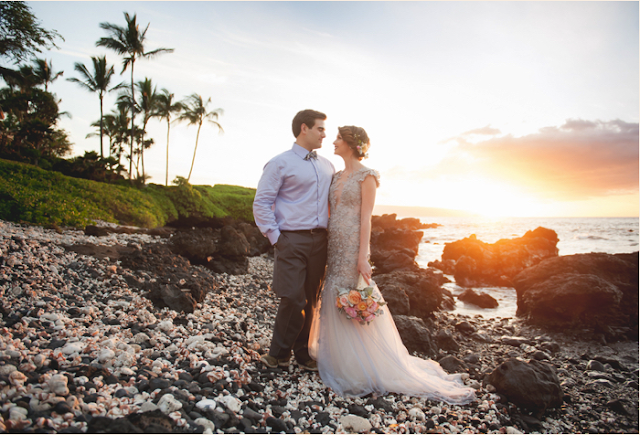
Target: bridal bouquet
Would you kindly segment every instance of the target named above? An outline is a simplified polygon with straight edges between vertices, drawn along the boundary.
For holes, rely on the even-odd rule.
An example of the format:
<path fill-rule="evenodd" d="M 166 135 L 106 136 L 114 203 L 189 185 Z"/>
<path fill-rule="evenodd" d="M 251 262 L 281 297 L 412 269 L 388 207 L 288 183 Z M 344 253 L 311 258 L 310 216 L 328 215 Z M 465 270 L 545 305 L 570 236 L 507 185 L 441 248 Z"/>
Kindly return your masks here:
<path fill-rule="evenodd" d="M 365 286 L 362 276 L 356 289 L 337 288 L 338 294 L 336 300 L 336 306 L 340 312 L 345 314 L 348 319 L 355 319 L 362 323 L 366 322 L 368 324 L 377 316 L 381 315 L 383 312 L 380 308 L 387 304 L 382 299 L 379 291 L 374 296 L 374 289 L 375 283 L 371 286 Z"/>

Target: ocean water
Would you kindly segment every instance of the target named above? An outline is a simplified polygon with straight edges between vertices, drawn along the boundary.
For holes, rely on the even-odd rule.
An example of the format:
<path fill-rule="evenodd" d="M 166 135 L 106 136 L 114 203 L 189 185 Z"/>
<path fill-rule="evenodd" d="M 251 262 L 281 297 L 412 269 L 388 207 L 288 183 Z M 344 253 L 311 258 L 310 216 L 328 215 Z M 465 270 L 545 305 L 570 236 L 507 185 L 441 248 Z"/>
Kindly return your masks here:
<path fill-rule="evenodd" d="M 639 251 L 639 218 L 478 218 L 456 217 L 419 217 L 422 223 L 439 223 L 440 227 L 422 230 L 424 234 L 416 261 L 422 267 L 427 267 L 428 262 L 441 259 L 445 243 L 456 241 L 475 234 L 479 240 L 489 243 L 493 243 L 500 239 L 521 237 L 529 230 L 533 230 L 541 226 L 556 231 L 559 239 L 558 245 L 559 255 L 571 255 L 580 253 L 601 252 L 613 254 Z M 494 309 L 484 309 L 456 300 L 456 312 L 468 315 L 480 315 L 484 317 L 514 317 L 517 307 L 515 289 L 504 287 L 485 287 L 475 289 L 490 294 L 499 301 L 500 306 Z M 448 276 L 453 282 L 444 285 L 456 296 L 465 290 L 456 285 L 453 276 Z"/>

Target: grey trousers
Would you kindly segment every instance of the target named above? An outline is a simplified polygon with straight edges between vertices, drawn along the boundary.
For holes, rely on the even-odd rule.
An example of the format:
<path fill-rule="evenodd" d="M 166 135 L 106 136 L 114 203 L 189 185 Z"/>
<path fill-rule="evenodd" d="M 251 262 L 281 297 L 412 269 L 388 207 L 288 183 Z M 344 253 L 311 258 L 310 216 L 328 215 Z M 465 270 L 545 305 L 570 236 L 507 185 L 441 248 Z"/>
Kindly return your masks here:
<path fill-rule="evenodd" d="M 281 359 L 289 359 L 293 350 L 296 360 L 303 363 L 309 361 L 308 343 L 314 310 L 324 278 L 327 258 L 327 232 L 307 233 L 298 233 L 285 231 L 280 234 L 275 252 L 274 274 L 272 287 L 280 300 L 279 306 L 275 321 L 269 355 Z"/>

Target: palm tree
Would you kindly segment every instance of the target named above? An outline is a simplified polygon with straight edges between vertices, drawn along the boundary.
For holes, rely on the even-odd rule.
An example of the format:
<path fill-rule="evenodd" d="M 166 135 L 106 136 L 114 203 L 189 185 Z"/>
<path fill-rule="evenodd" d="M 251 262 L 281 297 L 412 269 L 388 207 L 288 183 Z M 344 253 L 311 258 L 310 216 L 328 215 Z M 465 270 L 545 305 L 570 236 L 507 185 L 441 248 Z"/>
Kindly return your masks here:
<path fill-rule="evenodd" d="M 110 114 L 105 115 L 105 123 L 107 127 L 107 134 L 110 134 L 110 156 L 114 153 L 116 154 L 119 165 L 124 148 L 123 145 L 126 144 L 126 139 L 128 135 L 129 113 L 129 107 L 119 106 L 117 110 L 113 110 Z"/>
<path fill-rule="evenodd" d="M 54 73 L 53 70 L 52 61 L 47 62 L 46 59 L 38 59 L 40 58 L 34 60 L 34 65 L 33 72 L 34 76 L 38 79 L 39 83 L 44 85 L 45 92 L 48 92 L 48 85 L 58 79 L 65 72 L 61 71 Z"/>
<path fill-rule="evenodd" d="M 91 124 L 92 127 L 97 127 L 98 131 L 87 134 L 85 138 L 98 137 L 101 133 L 109 139 L 109 158 L 115 153 L 119 162 L 122 152 L 122 144 L 128 136 L 128 127 L 129 119 L 127 115 L 128 109 L 119 111 L 114 110 L 110 113 L 104 115 L 101 120 L 96 121 Z"/>
<path fill-rule="evenodd" d="M 142 170 L 143 180 L 145 179 L 144 152 L 145 147 L 149 147 L 153 144 L 153 140 L 147 141 L 143 140 L 146 134 L 146 126 L 148 122 L 154 115 L 158 101 L 157 85 L 156 87 L 154 87 L 151 79 L 145 77 L 145 81 L 140 81 L 136 84 L 139 94 L 139 111 L 143 114 L 142 135 L 142 142 L 143 146 L 140 148 L 142 163 Z"/>
<path fill-rule="evenodd" d="M 184 109 L 182 102 L 174 102 L 174 94 L 163 88 L 161 93 L 157 95 L 157 103 L 156 110 L 152 116 L 167 120 L 167 135 L 166 158 L 166 168 L 165 185 L 168 186 L 169 139 L 170 133 L 171 115 L 174 113 L 178 113 Z"/>
<path fill-rule="evenodd" d="M 104 158 L 103 143 L 103 136 L 104 132 L 103 125 L 103 100 L 105 93 L 124 87 L 124 82 L 110 88 L 108 88 L 115 73 L 113 66 L 107 67 L 106 55 L 101 57 L 91 57 L 93 64 L 93 73 L 90 72 L 84 64 L 78 63 L 74 63 L 74 69 L 83 77 L 84 81 L 73 77 L 66 80 L 77 83 L 89 91 L 98 93 L 100 102 L 100 152 L 101 158 Z"/>
<path fill-rule="evenodd" d="M 144 45 L 149 24 L 141 33 L 136 20 L 136 15 L 131 16 L 125 12 L 126 27 L 122 27 L 109 23 L 100 23 L 100 27 L 108 32 L 110 36 L 101 38 L 96 43 L 97 46 L 103 46 L 113 50 L 117 53 L 124 56 L 122 75 L 129 65 L 131 66 L 131 93 L 132 99 L 131 104 L 132 118 L 131 116 L 130 147 L 131 157 L 133 154 L 135 106 L 134 83 L 134 69 L 135 61 L 139 58 L 150 58 L 163 53 L 172 53 L 174 49 L 162 48 L 150 51 L 145 51 Z M 132 167 L 132 161 L 131 159 L 129 174 L 131 181 Z"/>
<path fill-rule="evenodd" d="M 217 121 L 218 117 L 223 114 L 223 109 L 218 109 L 208 112 L 206 108 L 211 101 L 211 97 L 204 104 L 202 97 L 199 95 L 194 93 L 188 97 L 184 103 L 184 107 L 183 111 L 177 120 L 180 121 L 187 121 L 189 125 L 198 125 L 195 147 L 190 171 L 186 181 L 189 182 L 195 160 L 200 130 L 204 120 L 207 120 L 218 127 L 220 133 L 224 133 L 222 127 Z"/>

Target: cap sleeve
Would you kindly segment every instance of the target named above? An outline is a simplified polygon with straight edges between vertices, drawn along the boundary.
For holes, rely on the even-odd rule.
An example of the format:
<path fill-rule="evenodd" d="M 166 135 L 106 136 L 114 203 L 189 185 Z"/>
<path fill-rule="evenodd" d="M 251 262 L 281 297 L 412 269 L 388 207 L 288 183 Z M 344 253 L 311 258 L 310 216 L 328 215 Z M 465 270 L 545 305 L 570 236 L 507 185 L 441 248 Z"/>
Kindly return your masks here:
<path fill-rule="evenodd" d="M 375 180 L 377 188 L 378 187 L 380 186 L 380 176 L 377 170 L 366 168 L 357 173 L 355 176 L 356 180 L 361 183 L 362 182 L 369 176 L 373 176 Z"/>

